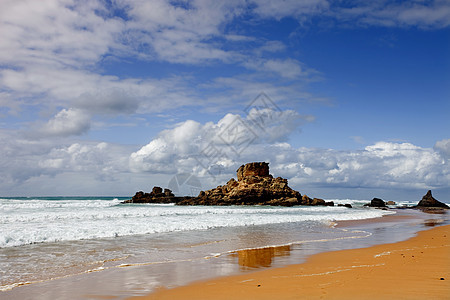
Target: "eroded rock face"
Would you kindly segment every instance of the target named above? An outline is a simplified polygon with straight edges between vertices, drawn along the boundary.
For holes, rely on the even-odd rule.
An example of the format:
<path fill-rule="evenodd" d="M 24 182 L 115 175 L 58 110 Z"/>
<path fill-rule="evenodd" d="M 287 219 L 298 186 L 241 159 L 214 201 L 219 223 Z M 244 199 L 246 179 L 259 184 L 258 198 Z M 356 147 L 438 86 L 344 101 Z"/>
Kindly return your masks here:
<path fill-rule="evenodd" d="M 418 203 L 417 207 L 419 208 L 423 207 L 427 208 L 432 207 L 444 208 L 448 209 L 449 207 L 449 206 L 435 199 L 432 195 L 431 190 L 428 190 L 427 194 L 423 196 L 422 200 Z"/>
<path fill-rule="evenodd" d="M 274 178 L 269 173 L 269 167 L 267 162 L 255 162 L 242 165 L 237 171 L 237 181 L 233 178 L 228 181 L 226 185 L 217 187 L 213 189 L 205 191 L 201 191 L 198 197 L 179 202 L 178 205 L 272 205 L 277 206 L 312 205 L 327 205 L 324 200 L 316 199 L 304 201 L 300 193 L 290 188 L 287 180 L 280 177 Z"/>
<path fill-rule="evenodd" d="M 237 177 L 238 181 L 240 181 L 246 178 L 250 178 L 254 176 L 263 177 L 267 177 L 271 176 L 269 173 L 269 168 L 268 163 L 264 162 L 252 162 L 254 163 L 249 163 L 241 166 L 237 171 Z"/>

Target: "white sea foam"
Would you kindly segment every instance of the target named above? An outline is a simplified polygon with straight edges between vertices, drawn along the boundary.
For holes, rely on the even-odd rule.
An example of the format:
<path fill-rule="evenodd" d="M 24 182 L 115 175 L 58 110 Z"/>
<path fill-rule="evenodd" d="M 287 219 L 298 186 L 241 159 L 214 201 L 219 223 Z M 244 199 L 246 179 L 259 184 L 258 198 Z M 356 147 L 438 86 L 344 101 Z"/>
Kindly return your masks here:
<path fill-rule="evenodd" d="M 118 205 L 120 200 L 72 199 L 51 200 L 35 199 L 0 199 L 0 247 L 9 247 L 37 243 L 106 238 L 135 235 L 194 230 L 202 230 L 212 228 L 287 223 L 307 221 L 319 221 L 326 222 L 338 220 L 354 220 L 379 217 L 390 212 L 366 209 L 349 209 L 341 207 L 241 207 L 198 207 L 163 205 Z"/>
<path fill-rule="evenodd" d="M 340 204 L 350 204 L 355 207 L 361 207 L 365 205 L 366 204 L 370 203 L 370 200 L 366 200 L 348 199 L 328 199 L 325 201 L 333 201 L 335 205 Z M 413 206 L 417 204 L 419 202 L 417 201 L 394 201 L 396 206 Z M 389 200 L 384 200 L 387 201 Z"/>

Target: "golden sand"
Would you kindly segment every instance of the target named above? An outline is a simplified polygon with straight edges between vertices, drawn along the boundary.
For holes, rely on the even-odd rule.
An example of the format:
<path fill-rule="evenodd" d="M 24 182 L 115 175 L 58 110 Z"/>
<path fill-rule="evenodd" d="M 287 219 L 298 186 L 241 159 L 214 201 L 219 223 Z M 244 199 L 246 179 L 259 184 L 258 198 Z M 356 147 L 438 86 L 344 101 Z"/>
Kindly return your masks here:
<path fill-rule="evenodd" d="M 215 279 L 194 283 L 190 285 L 171 289 L 160 289 L 146 297 L 137 297 L 133 299 L 292 299 L 450 299 L 450 225 L 419 232 L 417 236 L 405 241 L 396 243 L 379 245 L 367 248 L 328 252 L 311 256 L 305 263 Z M 248 264 L 262 264 L 250 253 L 238 253 L 238 258 Z"/>

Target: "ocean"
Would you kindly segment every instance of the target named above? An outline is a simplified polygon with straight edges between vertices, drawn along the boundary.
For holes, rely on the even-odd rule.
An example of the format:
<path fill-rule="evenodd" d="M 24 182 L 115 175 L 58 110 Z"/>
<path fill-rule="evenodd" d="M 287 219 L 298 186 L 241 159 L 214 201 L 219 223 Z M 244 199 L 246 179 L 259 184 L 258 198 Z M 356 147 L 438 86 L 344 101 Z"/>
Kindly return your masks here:
<path fill-rule="evenodd" d="M 0 199 L 0 297 L 5 296 L 23 297 L 30 288 L 47 290 L 50 284 L 65 288 L 65 292 L 76 298 L 81 295 L 79 286 L 67 283 L 94 279 L 109 282 L 109 289 L 96 284 L 82 294 L 101 295 L 108 293 L 123 297 L 145 294 L 162 285 L 175 286 L 210 276 L 222 276 L 269 266 L 295 263 L 314 253 L 401 240 L 410 237 L 428 220 L 433 219 L 432 223 L 447 222 L 447 216 L 428 215 L 415 211 L 407 212 L 413 217 L 410 222 L 391 222 L 388 231 L 367 224 L 358 229 L 344 229 L 334 227 L 336 221 L 370 219 L 395 214 L 396 212 L 362 207 L 369 200 L 327 199 L 338 204 L 350 203 L 355 208 L 337 207 L 327 207 L 211 206 L 182 206 L 155 204 L 120 204 L 127 198 L 111 197 L 24 197 Z M 49 294 L 42 293 L 41 299 L 67 298 L 53 293 Z M 402 202 L 398 205 L 412 205 L 416 203 Z M 90 285 L 85 282 L 81 286 L 85 288 Z"/>

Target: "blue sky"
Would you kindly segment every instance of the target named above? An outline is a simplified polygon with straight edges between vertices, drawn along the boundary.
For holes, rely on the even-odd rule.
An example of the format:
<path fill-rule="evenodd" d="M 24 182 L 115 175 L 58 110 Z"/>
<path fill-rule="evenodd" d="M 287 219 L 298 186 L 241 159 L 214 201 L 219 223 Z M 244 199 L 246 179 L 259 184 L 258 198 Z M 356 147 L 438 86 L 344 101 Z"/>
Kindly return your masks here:
<path fill-rule="evenodd" d="M 450 5 L 448 1 L 353 1 L 301 0 L 163 1 L 97 1 L 47 0 L 43 1 L 1 1 L 0 6 L 0 162 L 1 170 L 0 195 L 131 195 L 138 190 L 150 190 L 153 184 L 166 187 L 175 174 L 186 173 L 198 177 L 204 189 L 225 183 L 242 163 L 264 160 L 270 162 L 271 174 L 288 178 L 291 186 L 304 194 L 325 198 L 402 199 L 419 198 L 430 188 L 438 198 L 450 200 L 450 100 Z M 213 157 L 205 155 L 207 149 L 216 151 Z"/>

